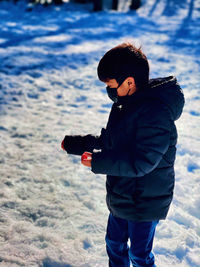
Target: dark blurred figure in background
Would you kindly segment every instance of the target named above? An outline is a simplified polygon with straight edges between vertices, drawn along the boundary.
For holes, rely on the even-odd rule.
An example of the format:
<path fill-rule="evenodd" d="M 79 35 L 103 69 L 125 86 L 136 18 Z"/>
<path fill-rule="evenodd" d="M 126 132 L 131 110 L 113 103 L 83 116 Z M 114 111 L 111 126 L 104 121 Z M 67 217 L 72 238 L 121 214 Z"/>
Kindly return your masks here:
<path fill-rule="evenodd" d="M 97 11 L 99 11 L 103 9 L 103 2 L 106 2 L 106 0 L 102 1 L 104 0 L 93 0 L 94 5 L 94 9 L 92 10 Z M 141 0 L 132 0 L 131 3 L 130 8 L 131 10 L 135 10 L 139 8 L 141 5 Z M 114 10 L 118 10 L 118 5 L 120 1 L 121 0 L 112 0 L 112 9 Z"/>
<path fill-rule="evenodd" d="M 103 8 L 103 1 L 101 0 L 93 0 L 94 8 L 93 6 L 93 11 L 101 11 Z"/>
<path fill-rule="evenodd" d="M 101 11 L 105 8 L 109 9 L 118 10 L 118 5 L 119 7 L 120 0 L 70 0 L 70 2 L 78 3 L 83 4 L 89 3 L 93 3 L 93 11 Z M 29 4 L 27 10 L 30 11 L 31 11 L 33 7 L 37 4 L 41 4 L 45 6 L 47 6 L 53 3 L 57 5 L 63 4 L 64 2 L 64 0 L 29 0 Z M 131 10 L 135 10 L 139 8 L 141 5 L 141 0 L 132 0 L 131 3 L 130 8 Z M 13 0 L 16 1 L 18 0 Z"/>
<path fill-rule="evenodd" d="M 92 1 L 93 3 L 93 11 L 99 11 L 103 10 L 104 3 L 105 5 L 107 1 L 108 0 L 94 0 Z M 130 8 L 131 10 L 135 10 L 139 8 L 141 5 L 141 0 L 132 0 L 131 3 Z M 120 0 L 112 0 L 112 9 L 114 10 L 118 10 L 118 7 Z M 81 3 L 86 3 L 91 2 L 91 0 L 73 0 L 74 2 Z"/>
<path fill-rule="evenodd" d="M 132 2 L 130 8 L 131 10 L 135 10 L 139 8 L 141 5 L 141 0 L 132 0 Z"/>

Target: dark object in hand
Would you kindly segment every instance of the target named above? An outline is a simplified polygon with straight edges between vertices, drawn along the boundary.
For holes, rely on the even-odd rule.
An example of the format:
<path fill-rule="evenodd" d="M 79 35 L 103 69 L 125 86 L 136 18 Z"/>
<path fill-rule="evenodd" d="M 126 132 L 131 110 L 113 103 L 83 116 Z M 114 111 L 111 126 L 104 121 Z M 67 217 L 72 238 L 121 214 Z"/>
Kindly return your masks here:
<path fill-rule="evenodd" d="M 72 136 L 68 135 L 67 134 L 62 142 L 61 146 L 67 153 L 77 155 L 82 155 L 85 151 L 92 152 L 94 148 L 99 149 L 101 145 L 101 143 L 100 138 L 90 135 L 83 136 L 79 135 L 74 135 Z"/>

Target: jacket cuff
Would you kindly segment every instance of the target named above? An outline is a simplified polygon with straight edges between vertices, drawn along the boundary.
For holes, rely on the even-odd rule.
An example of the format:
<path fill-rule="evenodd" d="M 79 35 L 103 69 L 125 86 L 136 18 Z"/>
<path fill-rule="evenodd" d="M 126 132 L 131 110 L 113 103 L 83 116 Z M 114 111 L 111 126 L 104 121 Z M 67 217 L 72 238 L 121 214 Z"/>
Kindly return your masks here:
<path fill-rule="evenodd" d="M 91 167 L 91 171 L 96 174 L 106 174 L 105 169 L 105 165 L 104 167 L 105 163 L 105 159 L 103 154 L 105 153 L 101 152 L 93 152 L 92 157 Z"/>

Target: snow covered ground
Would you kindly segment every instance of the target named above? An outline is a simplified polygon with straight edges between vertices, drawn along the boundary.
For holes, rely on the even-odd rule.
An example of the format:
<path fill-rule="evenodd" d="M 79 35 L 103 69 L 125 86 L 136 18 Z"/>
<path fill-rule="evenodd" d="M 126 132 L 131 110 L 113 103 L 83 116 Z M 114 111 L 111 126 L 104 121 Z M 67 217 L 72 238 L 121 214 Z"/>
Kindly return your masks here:
<path fill-rule="evenodd" d="M 28 12 L 23 1 L 16 3 L 0 1 L 0 215 L 0 266 L 55 267 L 107 267 L 107 260 L 104 239 L 108 213 L 105 202 L 105 178 L 102 174 L 96 176 L 87 168 L 81 165 L 79 157 L 68 155 L 60 149 L 60 144 L 65 134 L 99 134 L 101 129 L 106 123 L 111 105 L 103 84 L 97 80 L 96 69 L 99 60 L 107 50 L 124 41 L 131 41 L 142 46 L 151 63 L 151 77 L 176 75 L 184 91 L 186 103 L 182 117 L 177 123 L 179 138 L 176 166 L 176 185 L 174 199 L 167 220 L 161 222 L 158 226 L 154 244 L 157 267 L 200 267 L 200 128 L 199 124 L 200 108 L 199 84 L 200 50 L 200 0 L 143 0 L 143 7 L 136 12 L 127 12 L 127 1 L 121 1 L 120 12 L 108 11 L 92 13 L 92 6 L 66 3 L 61 7 L 50 6 L 46 8 L 39 6 Z"/>

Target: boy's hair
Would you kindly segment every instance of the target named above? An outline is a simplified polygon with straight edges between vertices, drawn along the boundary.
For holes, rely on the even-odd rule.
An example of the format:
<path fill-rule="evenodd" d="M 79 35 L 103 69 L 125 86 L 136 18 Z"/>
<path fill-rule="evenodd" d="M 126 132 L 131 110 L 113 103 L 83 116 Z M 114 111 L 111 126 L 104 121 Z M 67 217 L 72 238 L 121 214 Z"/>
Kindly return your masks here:
<path fill-rule="evenodd" d="M 108 51 L 101 59 L 98 66 L 97 70 L 99 79 L 104 82 L 108 81 L 110 79 L 115 79 L 120 84 L 128 77 L 133 77 L 135 81 L 137 89 L 143 89 L 148 85 L 149 77 L 149 66 L 148 61 L 146 57 L 140 48 L 136 48 L 136 47 L 129 43 L 123 43 Z"/>

